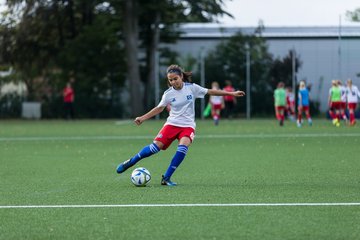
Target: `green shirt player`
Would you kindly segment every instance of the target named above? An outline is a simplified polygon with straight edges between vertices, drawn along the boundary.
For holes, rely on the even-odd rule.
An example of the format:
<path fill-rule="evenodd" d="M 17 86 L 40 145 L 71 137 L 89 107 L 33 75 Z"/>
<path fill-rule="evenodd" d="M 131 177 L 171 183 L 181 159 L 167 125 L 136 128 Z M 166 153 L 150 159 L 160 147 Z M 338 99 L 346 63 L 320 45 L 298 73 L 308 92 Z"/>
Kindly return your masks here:
<path fill-rule="evenodd" d="M 277 86 L 277 89 L 275 89 L 274 94 L 274 105 L 275 109 L 276 117 L 279 122 L 279 126 L 283 126 L 284 122 L 284 113 L 286 105 L 286 93 L 283 82 L 279 82 Z"/>
<path fill-rule="evenodd" d="M 339 119 L 340 110 L 341 106 L 341 89 L 339 88 L 337 80 L 333 80 L 332 82 L 332 86 L 329 90 L 329 109 L 330 107 L 329 114 L 330 116 L 334 125 L 337 126 L 341 125 L 340 124 Z"/>

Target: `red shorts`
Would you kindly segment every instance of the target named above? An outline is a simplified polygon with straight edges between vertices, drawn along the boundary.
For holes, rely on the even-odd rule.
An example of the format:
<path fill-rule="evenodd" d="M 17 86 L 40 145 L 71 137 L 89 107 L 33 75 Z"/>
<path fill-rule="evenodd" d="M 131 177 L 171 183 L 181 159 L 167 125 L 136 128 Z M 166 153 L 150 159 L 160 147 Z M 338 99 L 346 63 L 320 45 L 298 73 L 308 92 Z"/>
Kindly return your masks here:
<path fill-rule="evenodd" d="M 277 106 L 275 107 L 277 111 L 285 110 L 285 106 Z"/>
<path fill-rule="evenodd" d="M 289 102 L 287 105 L 288 108 L 294 108 L 295 107 L 295 103 L 293 102 Z"/>
<path fill-rule="evenodd" d="M 221 110 L 222 108 L 222 104 L 212 104 L 212 110 Z"/>
<path fill-rule="evenodd" d="M 331 102 L 330 108 L 333 110 L 339 110 L 341 107 L 341 102 Z"/>
<path fill-rule="evenodd" d="M 348 109 L 350 109 L 355 110 L 357 106 L 357 103 L 348 103 Z"/>
<path fill-rule="evenodd" d="M 191 141 L 192 142 L 195 136 L 195 131 L 193 128 L 189 127 L 181 127 L 170 125 L 165 125 L 159 132 L 157 136 L 156 136 L 154 140 L 163 143 L 164 145 L 162 149 L 164 150 L 168 148 L 175 139 L 179 140 L 184 137 L 188 137 Z"/>
<path fill-rule="evenodd" d="M 346 102 L 341 102 L 341 109 L 346 109 Z"/>
<path fill-rule="evenodd" d="M 304 111 L 304 112 L 309 110 L 309 106 L 298 106 L 298 111 Z"/>

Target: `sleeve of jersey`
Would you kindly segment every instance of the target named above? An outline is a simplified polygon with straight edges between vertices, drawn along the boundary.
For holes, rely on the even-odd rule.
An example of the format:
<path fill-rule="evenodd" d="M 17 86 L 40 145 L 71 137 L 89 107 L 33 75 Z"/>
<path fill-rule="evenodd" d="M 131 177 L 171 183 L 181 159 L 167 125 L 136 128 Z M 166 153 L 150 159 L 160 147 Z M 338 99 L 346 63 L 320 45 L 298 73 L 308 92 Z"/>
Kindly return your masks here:
<path fill-rule="evenodd" d="M 208 89 L 200 86 L 194 83 L 193 85 L 192 83 L 193 89 L 193 91 L 195 98 L 204 98 L 205 94 L 206 95 L 208 91 Z"/>
<path fill-rule="evenodd" d="M 359 98 L 360 98 L 360 92 L 358 88 L 356 87 L 355 86 L 355 90 Z"/>
<path fill-rule="evenodd" d="M 166 93 L 164 93 L 160 102 L 159 103 L 157 107 L 166 107 L 168 103 L 167 104 L 166 97 Z"/>

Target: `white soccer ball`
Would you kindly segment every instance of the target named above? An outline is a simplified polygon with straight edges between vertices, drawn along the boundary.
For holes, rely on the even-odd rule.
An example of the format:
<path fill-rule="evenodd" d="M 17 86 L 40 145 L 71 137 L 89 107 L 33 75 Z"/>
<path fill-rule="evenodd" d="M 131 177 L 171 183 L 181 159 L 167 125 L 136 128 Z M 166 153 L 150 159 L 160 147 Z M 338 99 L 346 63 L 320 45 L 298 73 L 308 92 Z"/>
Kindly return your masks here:
<path fill-rule="evenodd" d="M 132 183 L 136 186 L 146 186 L 146 184 L 150 182 L 151 178 L 151 174 L 150 173 L 146 168 L 140 167 L 135 169 L 134 169 L 131 175 L 131 179 Z"/>

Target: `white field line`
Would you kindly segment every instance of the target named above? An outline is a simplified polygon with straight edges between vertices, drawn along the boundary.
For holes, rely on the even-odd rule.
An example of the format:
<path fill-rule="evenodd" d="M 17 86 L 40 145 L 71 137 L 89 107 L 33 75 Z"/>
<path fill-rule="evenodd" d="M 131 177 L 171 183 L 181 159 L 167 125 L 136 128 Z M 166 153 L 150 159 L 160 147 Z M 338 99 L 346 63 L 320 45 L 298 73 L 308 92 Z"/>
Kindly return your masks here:
<path fill-rule="evenodd" d="M 347 203 L 223 203 L 203 204 L 199 203 L 191 204 L 192 203 L 186 204 L 125 204 L 91 205 L 11 205 L 7 206 L 7 205 L 0 206 L 0 209 L 19 209 L 30 208 L 34 209 L 41 208 L 138 208 L 161 207 L 294 207 L 301 206 L 308 207 L 317 206 L 321 207 L 332 206 L 360 206 L 360 202 L 351 202 Z"/>
<path fill-rule="evenodd" d="M 239 138 L 237 139 L 250 138 L 260 139 L 263 138 L 303 138 L 326 137 L 360 137 L 360 133 L 316 133 L 294 134 L 288 133 L 290 134 L 230 134 L 208 135 L 197 135 L 196 138 L 199 139 L 220 139 Z M 62 140 L 71 141 L 77 141 L 100 140 L 136 140 L 153 139 L 155 135 L 144 135 L 140 136 L 67 136 L 61 137 L 57 136 L 43 137 L 0 137 L 0 142 L 9 141 L 64 141 Z"/>

